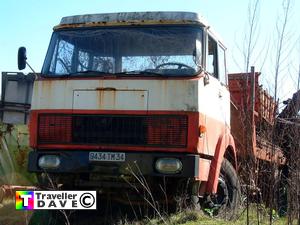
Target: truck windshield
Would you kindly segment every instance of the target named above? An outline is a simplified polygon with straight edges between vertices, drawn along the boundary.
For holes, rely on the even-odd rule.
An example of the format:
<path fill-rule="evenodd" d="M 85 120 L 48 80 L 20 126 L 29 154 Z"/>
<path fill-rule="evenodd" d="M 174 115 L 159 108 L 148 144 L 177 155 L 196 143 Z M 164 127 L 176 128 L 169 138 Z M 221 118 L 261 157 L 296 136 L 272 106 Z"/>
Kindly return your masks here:
<path fill-rule="evenodd" d="M 202 30 L 200 27 L 184 26 L 171 26 L 127 27 L 100 28 L 88 28 L 61 30 L 53 33 L 42 71 L 43 76 L 97 76 L 101 74 L 129 75 L 178 76 L 192 76 L 198 73 L 201 67 L 202 37 Z"/>

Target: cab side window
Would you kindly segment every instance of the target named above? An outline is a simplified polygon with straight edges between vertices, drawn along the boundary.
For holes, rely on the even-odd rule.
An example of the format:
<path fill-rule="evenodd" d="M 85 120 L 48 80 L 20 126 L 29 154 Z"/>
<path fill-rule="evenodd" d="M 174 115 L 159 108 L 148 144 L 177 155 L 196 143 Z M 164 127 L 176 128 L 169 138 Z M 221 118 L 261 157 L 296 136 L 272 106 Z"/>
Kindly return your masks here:
<path fill-rule="evenodd" d="M 225 49 L 220 46 L 219 45 L 218 52 L 219 69 L 219 79 L 222 84 L 227 85 L 227 79 L 226 66 Z"/>
<path fill-rule="evenodd" d="M 208 37 L 208 52 L 206 60 L 206 71 L 212 75 L 217 78 L 219 78 L 218 69 L 218 46 L 216 41 L 209 36 Z"/>

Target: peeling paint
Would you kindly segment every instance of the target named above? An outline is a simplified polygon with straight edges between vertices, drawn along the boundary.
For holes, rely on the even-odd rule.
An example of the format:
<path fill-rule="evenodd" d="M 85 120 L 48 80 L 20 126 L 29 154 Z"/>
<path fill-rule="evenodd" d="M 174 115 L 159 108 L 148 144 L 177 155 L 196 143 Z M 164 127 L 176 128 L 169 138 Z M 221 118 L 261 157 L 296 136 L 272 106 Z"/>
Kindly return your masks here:
<path fill-rule="evenodd" d="M 119 104 L 129 106 L 131 100 L 130 93 L 134 94 L 133 98 L 136 104 L 140 105 L 138 108 L 153 110 L 201 111 L 201 110 L 198 106 L 198 84 L 199 80 L 156 80 L 152 79 L 146 80 L 122 80 L 118 79 L 92 80 L 73 80 L 41 80 L 35 82 L 34 92 L 32 102 L 32 109 L 70 109 L 74 108 L 80 98 L 83 103 L 82 108 L 86 102 L 92 101 L 96 102 L 96 99 L 99 99 L 97 107 L 95 106 L 92 108 L 102 108 L 101 104 L 109 104 L 111 109 L 119 107 L 115 104 Z M 83 97 L 82 95 L 83 91 L 93 92 L 93 96 L 88 96 Z M 113 96 L 113 90 L 119 91 L 121 93 L 123 90 L 123 96 L 118 94 Z M 80 89 L 81 93 L 77 93 Z M 111 106 L 116 105 L 116 107 Z"/>

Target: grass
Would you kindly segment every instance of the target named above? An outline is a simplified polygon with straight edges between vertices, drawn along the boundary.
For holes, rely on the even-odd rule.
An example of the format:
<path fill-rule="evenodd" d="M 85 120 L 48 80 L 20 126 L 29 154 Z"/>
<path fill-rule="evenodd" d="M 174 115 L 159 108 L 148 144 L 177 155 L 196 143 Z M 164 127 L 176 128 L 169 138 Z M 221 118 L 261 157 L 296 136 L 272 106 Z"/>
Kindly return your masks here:
<path fill-rule="evenodd" d="M 166 219 L 168 225 L 222 225 L 243 225 L 247 224 L 246 209 L 242 212 L 236 221 L 226 221 L 219 218 L 212 218 L 208 216 L 201 212 L 191 211 L 188 210 L 183 212 L 172 215 Z M 259 221 L 256 209 L 257 208 L 251 207 L 249 214 L 249 225 L 255 225 L 259 224 L 262 225 L 266 225 L 270 224 L 268 215 L 266 210 L 262 209 L 259 214 Z M 166 224 L 160 219 L 149 219 L 141 222 L 136 222 L 131 224 L 138 225 L 142 224 L 149 225 L 153 225 Z M 283 225 L 287 224 L 287 218 L 280 218 L 275 215 L 272 221 L 272 225 Z M 293 224 L 297 225 L 296 220 Z"/>
<path fill-rule="evenodd" d="M 0 183 L 0 187 L 2 184 L 21 185 L 31 185 L 36 182 L 35 175 L 27 172 L 28 154 L 30 150 L 29 145 L 29 140 L 28 127 L 25 125 L 15 125 L 11 127 L 7 125 L 0 123 Z"/>
<path fill-rule="evenodd" d="M 127 225 L 195 225 L 243 225 L 247 224 L 246 210 L 242 211 L 240 215 L 236 221 L 226 221 L 219 218 L 211 218 L 202 212 L 187 210 L 185 211 L 161 218 L 156 218 L 152 219 L 148 218 L 142 220 L 131 222 L 127 221 Z M 40 216 L 38 212 L 34 217 L 33 215 L 33 220 L 29 223 L 30 219 L 33 214 L 33 211 L 18 211 L 15 209 L 15 205 L 14 201 L 10 200 L 3 203 L 3 205 L 0 205 L 0 224 L 3 225 L 42 225 L 47 224 L 51 225 L 56 224 L 66 224 L 62 223 L 54 222 L 55 218 L 50 218 L 48 213 L 44 211 Z M 251 206 L 249 213 L 249 225 L 269 225 L 269 218 L 267 209 L 260 207 L 258 215 L 255 207 Z M 89 217 L 93 220 L 90 224 L 97 225 L 99 221 L 103 220 L 103 215 L 98 215 L 98 211 L 94 212 L 90 212 Z M 273 218 L 272 225 L 284 225 L 288 224 L 286 218 L 280 218 L 274 214 Z M 80 220 L 81 217 L 77 217 L 76 223 L 70 225 L 74 225 L 80 222 L 80 224 L 87 224 Z M 292 225 L 297 225 L 296 220 Z M 258 221 L 258 216 L 259 214 L 259 224 Z M 123 224 L 122 222 L 118 224 Z"/>
<path fill-rule="evenodd" d="M 0 131 L 8 146 L 14 166 L 15 170 L 6 171 L 5 168 L 0 167 L 0 187 L 1 185 L 1 180 L 7 180 L 3 178 L 7 175 L 5 172 L 9 172 L 9 176 L 14 178 L 13 184 L 18 185 L 31 185 L 36 182 L 34 175 L 26 172 L 27 159 L 27 155 L 29 151 L 28 142 L 28 132 L 26 126 L 15 126 L 12 132 L 6 132 L 6 127 L 0 126 Z M 240 215 L 236 221 L 226 221 L 216 218 L 212 218 L 200 212 L 191 211 L 187 210 L 187 211 L 182 212 L 165 217 L 164 218 L 146 219 L 134 222 L 128 222 L 128 224 L 141 225 L 143 224 L 148 225 L 164 224 L 175 225 L 202 225 L 200 224 L 209 225 L 243 225 L 247 224 L 246 210 L 242 211 Z M 15 208 L 15 204 L 13 200 L 8 200 L 1 203 L 0 206 L 0 225 L 27 225 L 33 212 L 31 211 L 17 211 Z M 269 224 L 268 210 L 263 207 L 259 207 L 259 214 L 257 214 L 257 209 L 255 205 L 250 208 L 249 217 L 249 224 L 261 224 L 259 225 Z M 283 225 L 287 224 L 287 218 L 280 218 L 274 213 L 272 225 Z M 46 221 L 40 218 L 38 213 L 33 217 L 32 224 L 38 224 L 43 223 Z M 293 225 L 297 225 L 296 220 Z"/>
<path fill-rule="evenodd" d="M 24 225 L 28 224 L 29 221 L 32 213 L 32 211 L 20 211 L 15 209 L 15 202 L 11 200 L 7 201 L 5 201 L 1 204 L 0 205 L 0 224 L 3 225 Z"/>

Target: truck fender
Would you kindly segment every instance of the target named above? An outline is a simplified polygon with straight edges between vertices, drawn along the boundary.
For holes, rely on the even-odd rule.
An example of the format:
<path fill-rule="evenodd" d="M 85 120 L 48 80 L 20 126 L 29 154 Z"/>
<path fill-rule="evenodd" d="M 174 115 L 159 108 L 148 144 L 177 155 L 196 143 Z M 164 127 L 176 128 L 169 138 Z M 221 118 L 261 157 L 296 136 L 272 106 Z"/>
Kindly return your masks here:
<path fill-rule="evenodd" d="M 234 140 L 231 134 L 225 134 L 221 137 L 220 137 L 216 146 L 214 158 L 212 159 L 209 173 L 208 180 L 206 186 L 206 193 L 215 193 L 217 192 L 218 180 L 221 166 L 224 156 L 227 152 L 225 151 L 229 151 L 228 153 L 232 158 L 233 156 L 233 160 L 228 160 L 233 163 L 233 168 L 237 169 L 236 157 L 236 153 Z"/>

